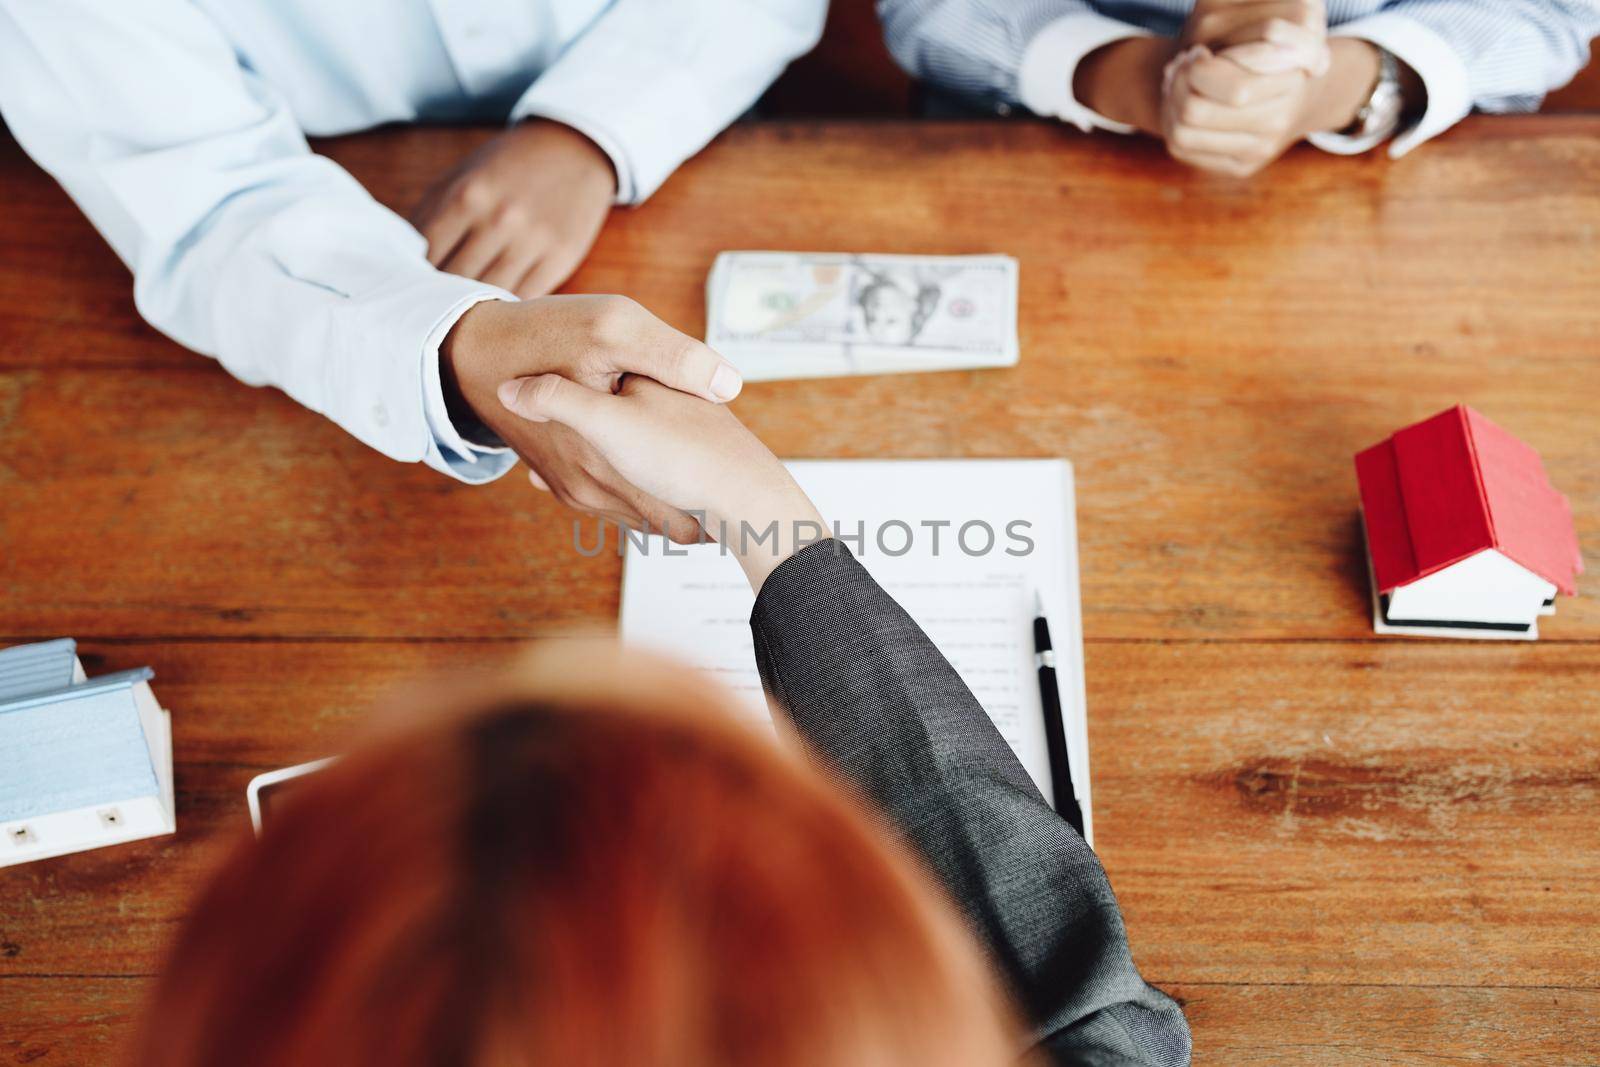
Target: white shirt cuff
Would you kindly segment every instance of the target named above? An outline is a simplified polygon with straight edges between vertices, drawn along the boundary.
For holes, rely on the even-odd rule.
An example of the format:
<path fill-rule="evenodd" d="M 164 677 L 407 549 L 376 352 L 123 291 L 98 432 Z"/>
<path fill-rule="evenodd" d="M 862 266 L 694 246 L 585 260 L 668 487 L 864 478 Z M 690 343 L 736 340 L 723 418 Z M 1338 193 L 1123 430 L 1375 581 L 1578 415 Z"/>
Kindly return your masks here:
<path fill-rule="evenodd" d="M 719 127 L 700 103 L 698 88 L 687 71 L 663 72 L 652 90 L 642 90 L 637 84 L 614 82 L 597 71 L 593 78 L 576 82 L 571 64 L 560 64 L 535 82 L 512 109 L 512 122 L 536 116 L 563 123 L 591 138 L 611 159 L 618 175 L 618 204 L 638 204 L 654 193 L 686 155 L 684 131 L 704 131 L 706 135 L 687 147 L 696 151 Z"/>
<path fill-rule="evenodd" d="M 1072 92 L 1076 67 L 1090 53 L 1115 41 L 1150 34 L 1142 28 L 1091 12 L 1083 12 L 1063 16 L 1047 24 L 1034 36 L 1025 49 L 1019 71 L 1019 100 L 1036 114 L 1063 120 L 1086 132 L 1098 129 L 1127 134 L 1135 132 L 1135 127 L 1111 120 L 1077 101 Z"/>
<path fill-rule="evenodd" d="M 479 291 L 468 293 L 448 309 L 433 326 L 424 341 L 422 378 L 424 394 L 424 415 L 435 446 L 430 452 L 430 464 L 463 481 L 474 483 L 490 481 L 504 474 L 517 459 L 508 447 L 480 445 L 467 440 L 452 422 L 444 396 L 440 367 L 440 346 L 449 332 L 470 307 L 487 300 L 515 300 L 515 296 L 492 287 L 485 287 Z M 432 453 L 437 453 L 437 462 L 431 462 Z"/>
<path fill-rule="evenodd" d="M 622 205 L 636 204 L 640 199 L 634 168 L 621 143 L 592 118 L 545 100 L 536 99 L 530 91 L 513 108 L 509 120 L 510 125 L 532 118 L 542 118 L 561 123 L 584 135 L 604 152 L 613 166 L 617 183 L 615 202 Z"/>
<path fill-rule="evenodd" d="M 1330 35 L 1364 39 L 1388 51 L 1416 72 L 1427 90 L 1427 105 L 1422 117 L 1411 127 L 1398 134 L 1388 150 L 1391 157 L 1397 159 L 1456 124 L 1472 110 L 1472 97 L 1466 64 L 1446 40 L 1422 22 L 1399 13 L 1385 12 L 1348 22 L 1330 29 Z M 1357 154 L 1373 147 L 1382 138 L 1352 138 L 1328 131 L 1310 134 L 1308 140 L 1318 148 L 1336 154 Z"/>
<path fill-rule="evenodd" d="M 298 401 L 326 415 L 364 443 L 399 462 L 420 462 L 462 481 L 485 482 L 504 474 L 515 463 L 515 456 L 489 455 L 467 463 L 445 451 L 428 414 L 428 378 L 437 376 L 437 348 L 428 348 L 428 340 L 444 336 L 443 324 L 454 321 L 473 303 L 503 295 L 498 288 L 435 270 L 423 263 L 421 269 L 410 266 L 365 288 L 359 296 L 327 296 L 322 299 L 337 302 L 326 322 L 314 324 L 316 347 L 301 343 L 295 358 L 305 366 L 276 368 L 277 377 Z M 274 382 L 250 363 L 228 368 L 250 385 Z M 306 323 L 284 326 L 287 332 Z"/>

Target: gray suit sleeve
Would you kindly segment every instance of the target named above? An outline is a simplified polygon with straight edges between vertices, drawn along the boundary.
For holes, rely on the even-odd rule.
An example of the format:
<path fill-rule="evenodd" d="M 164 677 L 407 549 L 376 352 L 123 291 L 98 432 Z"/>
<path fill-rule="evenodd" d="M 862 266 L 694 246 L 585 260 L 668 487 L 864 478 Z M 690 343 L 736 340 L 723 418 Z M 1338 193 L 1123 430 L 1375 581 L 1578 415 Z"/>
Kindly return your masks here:
<path fill-rule="evenodd" d="M 825 763 L 875 801 L 920 852 L 991 951 L 1038 1034 L 1039 1045 L 1059 1064 L 1186 1065 L 1191 1042 L 1183 1014 L 1172 1000 L 1143 981 L 1131 958 L 1120 911 L 1100 863 L 1086 843 L 1051 809 L 975 698 L 918 626 L 837 541 L 806 547 L 774 570 L 759 592 L 752 619 L 757 661 L 768 695 Z"/>

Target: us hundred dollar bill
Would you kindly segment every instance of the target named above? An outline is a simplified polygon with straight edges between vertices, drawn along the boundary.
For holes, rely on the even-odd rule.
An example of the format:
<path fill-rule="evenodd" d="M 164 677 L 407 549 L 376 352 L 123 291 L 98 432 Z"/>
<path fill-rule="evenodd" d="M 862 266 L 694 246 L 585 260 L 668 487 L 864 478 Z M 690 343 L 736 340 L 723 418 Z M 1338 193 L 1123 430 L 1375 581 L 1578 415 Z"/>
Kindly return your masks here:
<path fill-rule="evenodd" d="M 747 380 L 758 380 L 1006 366 L 1017 363 L 1017 262 L 1007 255 L 926 256 L 738 251 L 720 254 L 708 280 L 707 343 L 738 366 Z"/>

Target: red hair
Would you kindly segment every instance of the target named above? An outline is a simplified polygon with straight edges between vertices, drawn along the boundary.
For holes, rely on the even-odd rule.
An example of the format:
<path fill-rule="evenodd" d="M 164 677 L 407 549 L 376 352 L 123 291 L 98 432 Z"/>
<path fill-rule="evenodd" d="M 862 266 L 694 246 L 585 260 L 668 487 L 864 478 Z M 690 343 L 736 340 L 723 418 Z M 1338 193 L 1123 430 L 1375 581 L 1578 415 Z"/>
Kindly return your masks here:
<path fill-rule="evenodd" d="M 309 779 L 270 821 L 261 839 L 235 846 L 185 921 L 146 1019 L 135 1062 L 166 1067 L 293 1065 L 653 1064 L 665 1067 L 939 1065 L 970 1067 L 1011 1062 L 1023 1042 L 962 922 L 898 846 L 839 789 L 730 714 L 724 698 L 681 670 L 598 657 L 606 673 L 565 665 L 548 655 L 543 684 L 478 693 L 468 709 L 405 728 Z"/>

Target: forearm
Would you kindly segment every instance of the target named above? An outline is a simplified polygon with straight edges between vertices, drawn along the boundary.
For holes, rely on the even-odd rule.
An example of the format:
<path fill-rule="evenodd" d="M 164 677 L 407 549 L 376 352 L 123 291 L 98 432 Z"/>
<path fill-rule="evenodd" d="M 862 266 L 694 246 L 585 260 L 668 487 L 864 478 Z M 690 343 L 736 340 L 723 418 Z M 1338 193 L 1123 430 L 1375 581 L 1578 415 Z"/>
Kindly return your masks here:
<path fill-rule="evenodd" d="M 183 0 L 157 0 L 131 7 L 67 0 L 40 3 L 0 0 L 0 107 L 22 147 L 60 182 L 135 274 L 134 295 L 140 312 L 156 329 L 217 360 L 250 385 L 272 384 L 392 458 L 448 467 L 427 425 L 424 402 L 426 344 L 435 330 L 488 288 L 432 271 L 417 233 L 329 160 L 311 154 L 288 106 L 268 84 L 243 73 L 226 37 L 201 9 Z"/>
<path fill-rule="evenodd" d="M 904 825 L 915 826 L 925 819 L 924 805 L 935 810 L 949 806 L 932 800 L 981 777 L 998 788 L 1032 794 L 1052 820 L 1056 821 L 1009 747 L 960 678 L 919 627 L 871 577 L 840 542 L 830 541 L 804 549 L 777 567 L 760 590 L 752 619 L 759 666 L 774 700 L 812 746 L 834 767 Z"/>
<path fill-rule="evenodd" d="M 1074 83 L 1074 94 L 1089 107 L 1108 118 L 1159 136 L 1163 69 L 1176 52 L 1177 42 L 1172 38 L 1144 37 L 1119 40 L 1088 55 L 1079 66 Z M 1348 38 L 1330 40 L 1330 68 L 1310 86 L 1302 133 L 1347 127 L 1370 94 L 1378 72 L 1377 51 L 1367 42 Z"/>
<path fill-rule="evenodd" d="M 1115 898 L 1094 853 L 1048 805 L 978 702 L 920 628 L 841 546 L 831 543 L 810 547 L 775 570 L 761 590 L 752 619 L 758 665 L 771 698 L 825 764 L 871 799 L 911 842 L 972 923 L 1009 979 L 1046 1048 L 1075 1063 L 1091 1048 L 1103 1056 L 1093 1062 L 1187 1063 L 1188 1032 L 1177 1006 L 1142 981 L 1131 959 Z"/>
<path fill-rule="evenodd" d="M 1308 98 L 1308 107 L 1303 117 L 1301 133 L 1341 130 L 1348 127 L 1371 96 L 1378 79 L 1380 62 L 1378 50 L 1368 42 L 1352 38 L 1333 38 L 1328 41 L 1330 62 L 1327 72 L 1313 82 Z"/>
<path fill-rule="evenodd" d="M 1163 74 L 1164 69 L 1178 49 L 1176 40 L 1168 37 L 1151 36 L 1129 38 L 1114 42 L 1091 53 L 1080 62 L 1074 76 L 1073 95 L 1087 107 L 1113 121 L 1129 125 L 1149 134 L 1159 135 Z"/>

